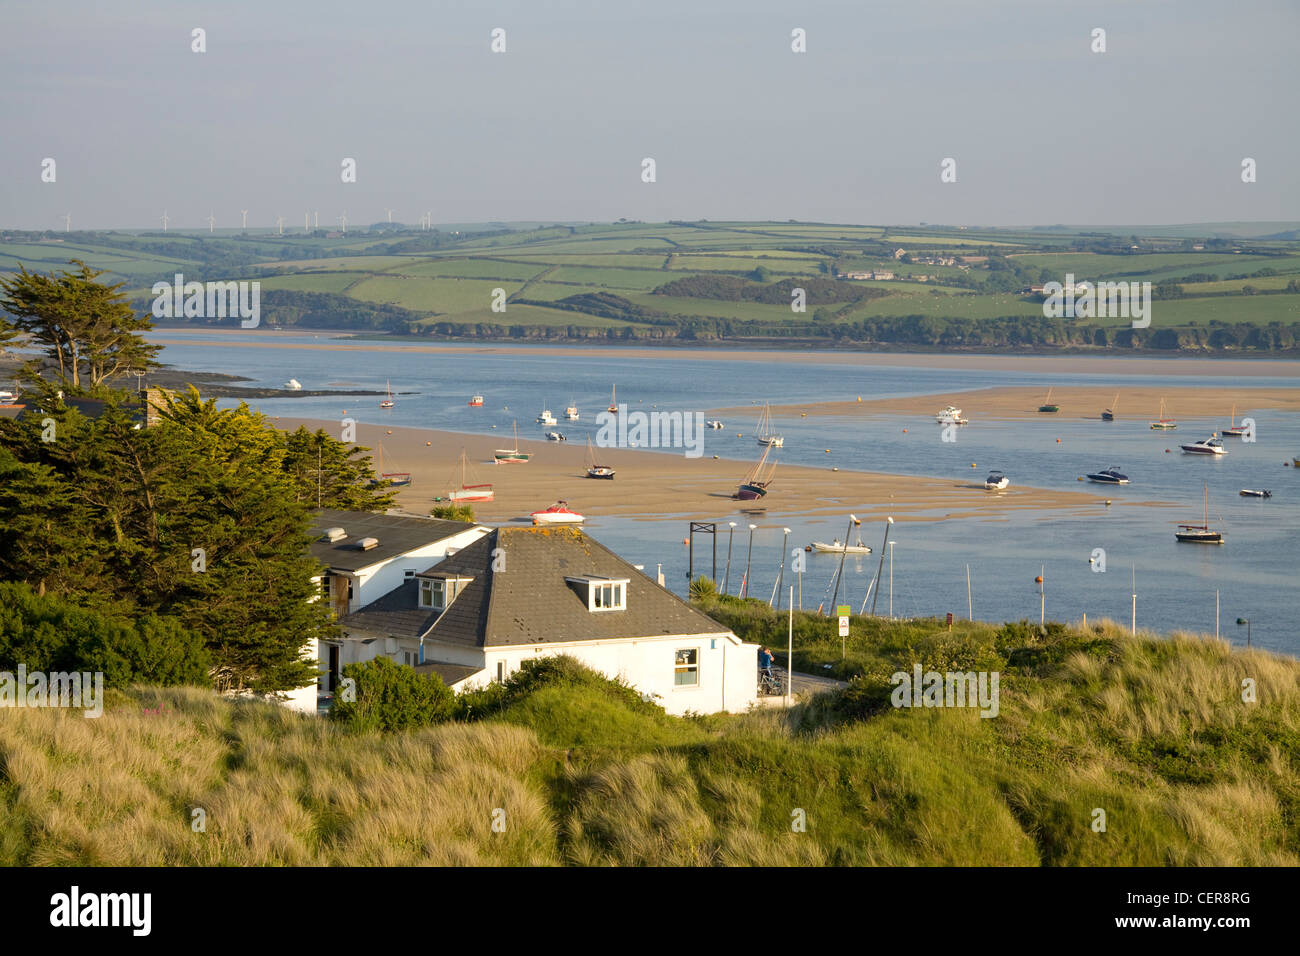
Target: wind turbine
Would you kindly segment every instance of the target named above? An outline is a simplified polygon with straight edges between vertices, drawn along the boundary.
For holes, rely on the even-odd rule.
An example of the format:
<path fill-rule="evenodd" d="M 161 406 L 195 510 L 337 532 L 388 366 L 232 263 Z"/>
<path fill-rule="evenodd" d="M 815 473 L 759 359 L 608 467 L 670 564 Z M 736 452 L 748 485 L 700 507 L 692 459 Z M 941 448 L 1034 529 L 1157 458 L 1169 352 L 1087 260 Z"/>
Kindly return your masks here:
<path fill-rule="evenodd" d="M 242 227 L 246 232 L 248 210 L 244 209 L 241 210 L 242 220 Z"/>
<path fill-rule="evenodd" d="M 309 231 L 310 214 L 305 212 L 304 215 L 304 233 L 310 232 Z"/>
<path fill-rule="evenodd" d="M 432 212 L 428 211 L 425 216 L 426 226 L 427 230 L 431 230 L 432 226 L 431 221 L 432 216 Z"/>
<path fill-rule="evenodd" d="M 164 232 L 167 232 L 169 220 L 168 214 L 165 210 L 161 218 L 162 223 Z"/>
<path fill-rule="evenodd" d="M 313 228 L 318 230 L 319 226 L 319 215 L 318 210 L 313 212 Z"/>
<path fill-rule="evenodd" d="M 64 217 L 65 223 L 65 232 L 70 232 L 70 213 L 66 213 Z"/>
<path fill-rule="evenodd" d="M 283 232 L 284 217 L 280 215 L 276 217 L 276 221 L 278 226 L 278 234 L 282 236 Z"/>
<path fill-rule="evenodd" d="M 387 218 L 388 223 L 391 224 L 392 222 L 392 214 L 393 210 L 386 208 Z"/>
<path fill-rule="evenodd" d="M 341 216 L 337 217 L 339 222 L 341 223 L 342 231 L 343 235 L 346 235 L 346 223 L 347 221 L 346 212 L 345 210 Z"/>
<path fill-rule="evenodd" d="M 209 227 L 210 235 L 213 231 L 214 227 L 214 217 L 211 211 L 209 217 L 206 218 L 209 223 Z"/>

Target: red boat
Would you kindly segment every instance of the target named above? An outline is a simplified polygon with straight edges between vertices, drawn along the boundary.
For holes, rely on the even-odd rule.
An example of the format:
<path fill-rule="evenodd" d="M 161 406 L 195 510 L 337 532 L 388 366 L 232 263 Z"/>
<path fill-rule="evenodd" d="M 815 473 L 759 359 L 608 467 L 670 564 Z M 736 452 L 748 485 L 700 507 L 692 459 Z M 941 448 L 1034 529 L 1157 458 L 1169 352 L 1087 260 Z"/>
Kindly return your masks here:
<path fill-rule="evenodd" d="M 531 517 L 534 524 L 549 524 L 580 523 L 584 520 L 584 516 L 573 511 L 565 501 L 559 501 L 546 509 L 532 513 Z"/>

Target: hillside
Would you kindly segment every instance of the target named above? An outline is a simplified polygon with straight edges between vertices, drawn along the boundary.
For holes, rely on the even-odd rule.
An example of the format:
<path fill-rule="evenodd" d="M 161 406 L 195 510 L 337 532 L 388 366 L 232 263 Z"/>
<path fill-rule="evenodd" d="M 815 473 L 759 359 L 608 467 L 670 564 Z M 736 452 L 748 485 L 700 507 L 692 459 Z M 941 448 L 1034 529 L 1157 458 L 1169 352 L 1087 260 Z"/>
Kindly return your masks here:
<path fill-rule="evenodd" d="M 792 709 L 690 719 L 671 718 L 604 680 L 574 668 L 553 668 L 546 679 L 518 680 L 487 718 L 386 735 L 360 733 L 259 702 L 235 702 L 195 689 L 140 688 L 114 697 L 99 720 L 52 710 L 5 709 L 0 718 L 0 862 L 6 865 L 527 864 L 1279 865 L 1300 863 L 1300 662 L 1191 636 L 1129 636 L 1111 624 L 1089 628 L 981 625 L 857 620 L 842 673 L 860 675 L 849 688 Z M 887 674 L 916 663 L 928 668 L 1001 671 L 1000 713 L 986 720 L 970 709 L 895 709 L 888 704 Z M 798 621 L 796 660 L 809 668 L 840 655 L 832 623 L 805 616 Z M 756 601 L 709 608 L 748 634 L 780 633 L 784 620 Z M 1255 680 L 1257 703 L 1242 702 L 1244 678 Z M 799 810 L 806 816 L 806 833 L 791 829 Z M 1105 811 L 1105 832 L 1094 829 L 1098 809 Z"/>
<path fill-rule="evenodd" d="M 0 276 L 21 267 L 49 271 L 77 257 L 121 280 L 139 311 L 149 311 L 155 281 L 260 280 L 265 326 L 365 330 L 425 337 L 666 343 L 784 343 L 881 348 L 1136 350 L 1215 352 L 1293 352 L 1300 345 L 1300 242 L 1279 223 L 1233 232 L 1208 224 L 1203 233 L 1155 227 L 1140 233 L 1059 228 L 1026 230 L 698 221 L 517 227 L 483 226 L 450 232 L 383 225 L 342 235 L 321 230 L 305 233 L 8 233 L 0 237 Z M 1046 318 L 1041 297 L 1026 290 L 1071 275 L 1077 280 L 1151 282 L 1151 326 L 1134 329 L 1126 317 Z M 796 289 L 804 290 L 803 310 L 792 309 Z"/>

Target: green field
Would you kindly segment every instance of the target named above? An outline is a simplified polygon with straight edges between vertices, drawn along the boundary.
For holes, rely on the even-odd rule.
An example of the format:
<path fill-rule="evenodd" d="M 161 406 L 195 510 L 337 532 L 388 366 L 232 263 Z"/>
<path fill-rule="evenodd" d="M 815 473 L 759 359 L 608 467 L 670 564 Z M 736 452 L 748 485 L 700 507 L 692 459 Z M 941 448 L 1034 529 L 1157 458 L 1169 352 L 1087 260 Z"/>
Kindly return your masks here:
<path fill-rule="evenodd" d="M 39 271 L 60 268 L 74 255 L 124 281 L 138 302 L 156 280 L 170 281 L 177 271 L 201 279 L 260 278 L 267 292 L 322 293 L 321 300 L 282 302 L 274 322 L 306 322 L 333 308 L 345 312 L 344 324 L 399 332 L 404 321 L 419 333 L 502 336 L 504 327 L 542 330 L 547 338 L 562 339 L 573 329 L 627 328 L 634 338 L 716 340 L 762 338 L 841 339 L 841 343 L 973 347 L 1111 345 L 1102 328 L 1120 328 L 1127 319 L 1081 320 L 1045 326 L 1041 302 L 1023 291 L 1050 279 L 1129 280 L 1184 284 L 1187 298 L 1158 300 L 1155 328 L 1206 329 L 1210 322 L 1274 327 L 1265 347 L 1272 350 L 1300 349 L 1300 297 L 1285 290 L 1300 273 L 1300 242 L 1198 236 L 1183 229 L 1107 233 L 1096 229 L 1011 230 L 811 223 L 701 221 L 508 227 L 459 225 L 454 232 L 358 228 L 332 240 L 324 234 L 88 233 L 0 234 L 0 274 L 24 264 Z M 825 265 L 844 272 L 885 269 L 900 277 L 895 281 L 851 281 L 862 293 L 838 289 L 796 314 L 784 303 L 766 304 L 756 276 L 787 284 L 832 282 Z M 490 308 L 494 288 L 520 301 L 554 302 L 597 292 L 583 304 L 600 315 L 513 303 L 508 322 Z M 916 255 L 966 256 L 968 268 L 903 262 L 891 256 L 897 247 Z M 689 296 L 650 295 L 659 285 L 692 277 Z M 1180 334 L 1177 348 L 1206 347 L 1207 335 Z M 635 308 L 681 318 L 650 321 Z M 886 295 L 851 303 L 852 295 L 882 293 Z M 944 336 L 950 322 L 961 325 L 956 337 Z M 1244 295 L 1243 285 L 1275 295 Z M 1279 274 L 1251 279 L 1262 268 Z M 1184 283 L 1188 275 L 1212 280 Z"/>

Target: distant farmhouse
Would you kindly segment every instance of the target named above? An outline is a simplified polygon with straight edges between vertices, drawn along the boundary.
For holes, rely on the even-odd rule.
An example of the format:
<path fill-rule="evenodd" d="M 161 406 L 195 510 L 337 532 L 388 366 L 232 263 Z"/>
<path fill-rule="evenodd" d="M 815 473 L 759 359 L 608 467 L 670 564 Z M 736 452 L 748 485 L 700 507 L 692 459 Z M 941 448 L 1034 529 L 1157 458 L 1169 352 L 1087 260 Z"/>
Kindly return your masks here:
<path fill-rule="evenodd" d="M 339 665 L 383 655 L 439 676 L 456 691 L 504 680 L 525 662 L 549 655 L 570 655 L 612 678 L 621 678 L 674 714 L 746 710 L 757 698 L 757 649 L 662 587 L 638 569 L 575 528 L 530 528 L 486 530 L 476 525 L 453 537 L 437 538 L 443 531 L 428 528 L 424 548 L 448 546 L 445 559 L 417 566 L 414 550 L 371 567 L 366 592 L 355 589 L 339 622 L 344 635 L 338 645 L 323 652 L 322 692 L 337 686 Z M 384 533 L 379 521 L 359 532 L 381 538 Z M 336 512 L 331 520 L 356 524 L 358 517 Z M 342 608 L 340 591 L 332 599 Z"/>

